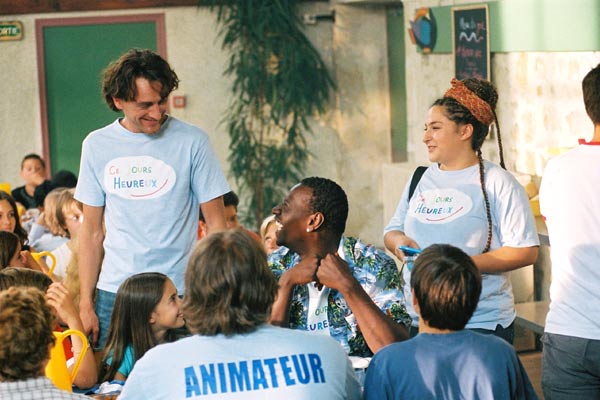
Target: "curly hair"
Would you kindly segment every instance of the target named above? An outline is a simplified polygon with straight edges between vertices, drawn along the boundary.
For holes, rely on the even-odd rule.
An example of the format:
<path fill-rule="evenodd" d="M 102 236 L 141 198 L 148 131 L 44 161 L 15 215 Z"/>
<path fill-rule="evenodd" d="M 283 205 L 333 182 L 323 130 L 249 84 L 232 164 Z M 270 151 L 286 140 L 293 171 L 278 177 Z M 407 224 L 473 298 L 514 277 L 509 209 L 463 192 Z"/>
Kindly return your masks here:
<path fill-rule="evenodd" d="M 166 98 L 173 90 L 177 89 L 179 83 L 179 79 L 166 60 L 152 50 L 144 49 L 130 49 L 107 67 L 104 71 L 102 85 L 102 95 L 110 108 L 114 111 L 120 111 L 114 103 L 113 98 L 120 99 L 126 101 L 134 101 L 137 95 L 136 88 L 136 78 L 143 78 L 149 81 L 158 81 L 161 85 L 161 98 Z"/>
<path fill-rule="evenodd" d="M 431 106 L 440 106 L 444 108 L 446 117 L 455 123 L 461 125 L 469 124 L 473 126 L 473 134 L 471 140 L 471 147 L 477 154 L 479 165 L 480 184 L 485 204 L 488 227 L 488 234 L 486 244 L 482 253 L 488 252 L 490 248 L 492 239 L 492 219 L 488 194 L 485 188 L 485 177 L 483 160 L 481 148 L 490 129 L 490 126 L 484 124 L 477 120 L 473 114 L 468 109 L 453 98 L 449 97 L 444 97 L 435 101 Z M 497 131 L 497 141 L 499 150 L 500 162 L 501 167 L 505 169 L 502 144 L 500 130 L 495 109 L 498 101 L 498 94 L 496 89 L 491 82 L 474 78 L 470 78 L 462 81 L 465 86 L 483 100 L 489 104 L 493 112 Z"/>
<path fill-rule="evenodd" d="M 313 193 L 310 205 L 312 212 L 319 212 L 323 214 L 324 218 L 323 229 L 328 229 L 333 233 L 341 235 L 344 233 L 349 209 L 347 196 L 343 189 L 335 182 L 329 179 L 320 177 L 310 177 L 302 180 L 300 184 L 311 189 Z"/>
<path fill-rule="evenodd" d="M 55 339 L 52 330 L 55 324 L 55 319 L 46 302 L 44 293 L 35 288 L 13 287 L 0 293 L 0 381 L 19 381 L 38 377 L 42 374 L 41 369 L 44 362 L 48 359 L 50 345 L 54 345 Z"/>
<path fill-rule="evenodd" d="M 417 257 L 411 275 L 410 284 L 419 306 L 421 318 L 426 321 L 429 326 L 440 329 L 447 329 L 455 331 L 463 329 L 475 310 L 481 293 L 481 274 L 470 257 L 460 249 L 446 244 L 437 244 L 428 247 Z"/>
<path fill-rule="evenodd" d="M 268 267 L 265 251 L 257 241 L 240 228 L 237 228 L 212 234 L 201 240 L 192 253 L 185 275 L 185 293 L 182 309 L 187 326 L 193 334 L 210 335 L 224 334 L 228 336 L 236 334 L 252 332 L 260 325 L 267 321 L 278 289 L 276 279 Z"/>

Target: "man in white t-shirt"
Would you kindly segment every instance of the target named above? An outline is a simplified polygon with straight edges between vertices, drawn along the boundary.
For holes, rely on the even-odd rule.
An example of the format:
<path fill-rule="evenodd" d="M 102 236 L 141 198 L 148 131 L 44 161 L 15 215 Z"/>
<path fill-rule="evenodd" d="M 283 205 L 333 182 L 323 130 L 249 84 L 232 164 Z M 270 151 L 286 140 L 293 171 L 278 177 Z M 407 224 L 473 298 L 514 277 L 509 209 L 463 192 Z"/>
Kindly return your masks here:
<path fill-rule="evenodd" d="M 540 192 L 540 210 L 545 218 L 551 243 L 552 280 L 550 288 L 550 309 L 547 317 L 543 339 L 542 383 L 545 399 L 600 399 L 600 291 L 600 269 L 597 264 L 600 259 L 600 197 L 597 192 L 600 185 L 600 64 L 587 74 L 582 83 L 584 102 L 587 113 L 594 125 L 593 137 L 590 142 L 580 139 L 579 146 L 549 161 L 544 172 Z"/>
<path fill-rule="evenodd" d="M 230 190 L 206 133 L 194 126 L 178 120 L 166 114 L 168 95 L 179 86 L 177 75 L 163 58 L 152 51 L 131 49 L 108 66 L 104 73 L 102 91 L 106 102 L 113 111 L 123 111 L 124 116 L 109 125 L 89 134 L 83 143 L 79 179 L 75 195 L 76 199 L 82 202 L 84 219 L 80 234 L 79 264 L 81 288 L 80 313 L 87 333 L 92 333 L 95 343 L 100 332 L 98 347 L 103 348 L 117 288 L 127 277 L 140 272 L 153 271 L 165 273 L 175 283 L 179 292 L 183 292 L 183 276 L 188 257 L 196 238 L 198 215 L 201 208 L 209 230 L 226 228 L 222 195 Z M 97 288 L 95 306 L 93 298 Z M 104 234 L 103 221 L 107 229 Z"/>
<path fill-rule="evenodd" d="M 137 362 L 127 380 L 119 399 L 187 399 L 191 398 L 214 399 L 284 399 L 288 400 L 313 399 L 360 399 L 360 390 L 349 360 L 341 346 L 331 337 L 266 325 L 277 290 L 277 283 L 267 264 L 266 255 L 261 245 L 244 230 L 236 229 L 215 233 L 200 241 L 191 256 L 185 275 L 185 296 L 182 308 L 186 323 L 193 336 L 152 348 Z"/>

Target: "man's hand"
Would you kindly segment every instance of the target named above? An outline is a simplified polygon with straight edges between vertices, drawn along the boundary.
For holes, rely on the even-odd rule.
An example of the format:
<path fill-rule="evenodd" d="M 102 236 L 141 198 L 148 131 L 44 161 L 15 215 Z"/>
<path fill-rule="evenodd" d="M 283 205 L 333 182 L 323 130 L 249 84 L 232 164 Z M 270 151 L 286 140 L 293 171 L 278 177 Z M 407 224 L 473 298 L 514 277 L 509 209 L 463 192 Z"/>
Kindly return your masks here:
<path fill-rule="evenodd" d="M 320 262 L 320 266 L 318 267 L 317 274 L 318 282 L 323 285 L 341 292 L 344 293 L 346 288 L 350 287 L 356 283 L 358 283 L 353 276 L 347 263 L 337 254 L 327 254 Z"/>
<path fill-rule="evenodd" d="M 92 335 L 92 344 L 97 344 L 99 331 L 99 321 L 94 309 L 93 304 L 89 302 L 82 303 L 80 305 L 80 316 L 86 336 Z"/>
<path fill-rule="evenodd" d="M 317 271 L 319 263 L 319 259 L 316 255 L 311 257 L 306 257 L 294 266 L 283 273 L 280 280 L 280 284 L 292 286 L 297 285 L 303 285 L 312 282 L 317 282 Z"/>

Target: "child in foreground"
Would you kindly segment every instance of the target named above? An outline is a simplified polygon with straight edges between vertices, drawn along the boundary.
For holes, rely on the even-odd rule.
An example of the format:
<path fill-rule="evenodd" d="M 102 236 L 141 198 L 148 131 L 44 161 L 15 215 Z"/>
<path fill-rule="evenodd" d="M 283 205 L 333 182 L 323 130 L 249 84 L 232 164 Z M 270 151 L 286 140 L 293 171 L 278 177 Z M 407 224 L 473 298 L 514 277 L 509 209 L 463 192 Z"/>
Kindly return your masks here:
<path fill-rule="evenodd" d="M 420 318 L 419 334 L 411 340 L 389 345 L 375 355 L 368 367 L 365 384 L 365 399 L 452 399 L 456 398 L 473 399 L 538 399 L 533 387 L 512 346 L 496 336 L 483 334 L 464 329 L 476 308 L 481 290 L 481 275 L 470 257 L 458 248 L 448 245 L 432 245 L 424 250 L 417 258 L 411 276 L 411 286 L 413 306 Z"/>
<path fill-rule="evenodd" d="M 183 327 L 185 323 L 181 309 L 181 301 L 177 294 L 177 290 L 171 280 L 165 274 L 152 272 L 136 274 L 124 281 L 117 292 L 109 329 L 104 361 L 106 369 L 103 380 L 108 381 L 114 380 L 125 381 L 133 368 L 134 364 L 151 348 L 159 344 L 171 341 L 175 338 L 172 330 Z"/>

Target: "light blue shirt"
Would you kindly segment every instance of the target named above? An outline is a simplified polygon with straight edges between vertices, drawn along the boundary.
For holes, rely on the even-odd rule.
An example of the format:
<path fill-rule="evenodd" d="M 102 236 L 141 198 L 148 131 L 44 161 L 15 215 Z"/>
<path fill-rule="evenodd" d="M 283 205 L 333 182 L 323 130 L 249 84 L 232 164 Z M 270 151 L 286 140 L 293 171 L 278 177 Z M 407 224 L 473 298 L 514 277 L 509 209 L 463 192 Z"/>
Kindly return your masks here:
<path fill-rule="evenodd" d="M 219 163 L 213 151 L 206 133 L 196 127 L 169 116 L 159 132 L 152 134 L 133 133 L 124 128 L 117 120 L 112 124 L 90 133 L 83 143 L 80 172 L 75 198 L 88 206 L 104 207 L 106 234 L 104 245 L 105 252 L 97 288 L 114 293 L 126 278 L 140 272 L 161 272 L 169 276 L 176 286 L 179 292 L 183 293 L 183 276 L 190 252 L 196 240 L 199 205 L 222 195 L 230 190 Z"/>
<path fill-rule="evenodd" d="M 446 171 L 433 164 L 426 170 L 418 184 L 409 204 L 407 200 L 409 182 L 406 186 L 395 213 L 383 233 L 395 230 L 403 232 L 416 241 L 420 248 L 425 248 L 433 244 L 449 244 L 460 248 L 471 256 L 481 254 L 485 247 L 488 234 L 488 226 L 484 200 L 481 188 L 478 164 L 459 171 Z M 490 251 L 504 246 L 519 247 L 539 246 L 539 242 L 534 220 L 525 191 L 511 174 L 495 164 L 485 161 L 485 185 L 490 205 L 492 221 L 492 238 Z M 477 308 L 466 328 L 480 328 L 494 330 L 498 324 L 507 327 L 514 321 L 516 315 L 511 284 L 508 273 L 482 274 L 482 291 Z M 404 292 L 407 299 L 406 304 L 413 321 L 413 325 L 418 325 L 418 317 L 412 306 L 410 283 L 410 271 L 404 267 L 403 274 L 406 283 Z"/>

